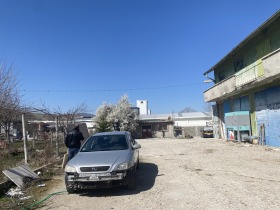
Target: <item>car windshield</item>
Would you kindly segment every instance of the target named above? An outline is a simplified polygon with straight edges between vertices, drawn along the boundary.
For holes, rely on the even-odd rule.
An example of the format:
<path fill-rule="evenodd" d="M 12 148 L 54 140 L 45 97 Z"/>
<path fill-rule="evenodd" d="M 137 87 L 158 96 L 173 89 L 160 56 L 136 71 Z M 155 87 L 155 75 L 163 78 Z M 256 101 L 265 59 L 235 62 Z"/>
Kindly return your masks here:
<path fill-rule="evenodd" d="M 87 152 L 104 151 L 123 150 L 129 149 L 128 148 L 128 146 L 125 135 L 103 135 L 101 136 L 93 136 L 89 138 L 83 146 L 80 151 L 83 152 Z"/>

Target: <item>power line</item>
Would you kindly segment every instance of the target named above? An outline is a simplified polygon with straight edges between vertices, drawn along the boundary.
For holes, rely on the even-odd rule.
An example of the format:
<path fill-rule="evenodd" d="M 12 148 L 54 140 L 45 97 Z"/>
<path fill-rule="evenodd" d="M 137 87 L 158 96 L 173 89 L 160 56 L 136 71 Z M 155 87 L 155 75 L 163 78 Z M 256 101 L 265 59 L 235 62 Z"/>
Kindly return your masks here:
<path fill-rule="evenodd" d="M 66 93 L 81 92 L 85 93 L 86 92 L 112 92 L 131 91 L 140 91 L 151 90 L 164 89 L 180 87 L 189 86 L 200 85 L 205 83 L 188 83 L 190 84 L 185 84 L 171 85 L 165 86 L 149 87 L 133 88 L 115 89 L 98 89 L 92 90 L 72 89 L 68 90 L 64 89 L 56 89 L 50 90 L 52 89 L 40 90 L 35 90 L 25 89 L 19 91 L 23 92 L 33 92 L 56 93 Z"/>

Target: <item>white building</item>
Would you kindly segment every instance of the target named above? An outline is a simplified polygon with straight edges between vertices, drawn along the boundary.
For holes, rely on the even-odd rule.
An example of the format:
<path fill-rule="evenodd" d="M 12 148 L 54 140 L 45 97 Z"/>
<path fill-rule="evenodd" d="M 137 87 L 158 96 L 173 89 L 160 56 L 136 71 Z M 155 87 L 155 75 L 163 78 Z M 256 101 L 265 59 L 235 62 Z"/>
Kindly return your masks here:
<path fill-rule="evenodd" d="M 146 100 L 137 100 L 136 102 L 136 106 L 139 107 L 140 115 L 144 115 L 149 114 L 148 105 L 148 101 Z"/>
<path fill-rule="evenodd" d="M 212 121 L 212 117 L 210 113 L 200 112 L 190 112 L 188 113 L 180 113 L 158 114 L 153 114 L 139 115 L 139 121 L 141 137 L 143 138 L 158 137 L 162 137 L 164 132 L 165 137 L 172 137 L 180 135 L 185 136 L 189 135 L 192 136 L 200 136 L 200 131 L 203 127 L 208 125 Z"/>
<path fill-rule="evenodd" d="M 209 113 L 199 112 L 189 112 L 185 113 L 175 113 L 173 114 L 174 126 L 187 127 L 201 127 L 206 126 L 209 121 L 211 121 L 211 116 Z"/>

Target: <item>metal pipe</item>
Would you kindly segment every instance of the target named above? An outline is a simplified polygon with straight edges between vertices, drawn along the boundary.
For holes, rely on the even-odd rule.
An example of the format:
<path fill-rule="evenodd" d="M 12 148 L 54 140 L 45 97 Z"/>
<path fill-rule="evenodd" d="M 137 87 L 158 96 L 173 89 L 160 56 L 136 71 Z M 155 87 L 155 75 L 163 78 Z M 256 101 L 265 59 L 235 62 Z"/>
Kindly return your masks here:
<path fill-rule="evenodd" d="M 25 164 L 27 164 L 28 153 L 27 148 L 27 140 L 26 136 L 25 121 L 25 115 L 23 112 L 22 117 L 22 124 L 23 136 L 24 146 L 24 150 Z"/>

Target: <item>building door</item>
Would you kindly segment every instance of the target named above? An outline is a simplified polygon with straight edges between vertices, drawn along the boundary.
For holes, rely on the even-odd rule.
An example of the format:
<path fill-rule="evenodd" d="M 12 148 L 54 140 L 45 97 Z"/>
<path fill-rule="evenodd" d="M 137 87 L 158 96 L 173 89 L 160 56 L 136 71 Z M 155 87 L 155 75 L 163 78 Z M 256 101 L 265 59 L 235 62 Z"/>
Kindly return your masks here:
<path fill-rule="evenodd" d="M 223 103 L 219 105 L 220 110 L 219 111 L 220 118 L 221 122 L 220 120 L 221 134 L 221 138 L 226 139 L 227 139 L 227 133 L 225 125 L 225 114 L 231 112 L 231 108 L 230 101 L 229 99 L 223 102 Z"/>
<path fill-rule="evenodd" d="M 152 131 L 151 127 L 153 126 L 150 125 L 142 125 L 142 138 L 152 138 Z"/>

